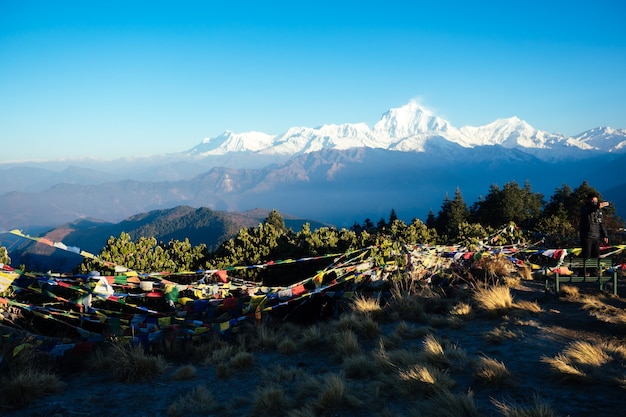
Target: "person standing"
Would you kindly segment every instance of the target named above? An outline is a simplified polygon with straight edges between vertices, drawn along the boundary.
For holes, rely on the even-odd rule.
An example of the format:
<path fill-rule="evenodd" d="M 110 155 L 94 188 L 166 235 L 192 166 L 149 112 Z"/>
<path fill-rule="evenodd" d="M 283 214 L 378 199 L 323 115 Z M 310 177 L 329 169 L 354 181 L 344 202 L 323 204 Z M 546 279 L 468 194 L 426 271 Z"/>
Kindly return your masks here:
<path fill-rule="evenodd" d="M 609 206 L 609 202 L 599 202 L 597 196 L 592 196 L 585 205 L 581 208 L 580 221 L 580 239 L 582 248 L 581 257 L 586 258 L 598 258 L 600 243 L 608 244 L 608 236 L 604 222 L 602 208 Z"/>

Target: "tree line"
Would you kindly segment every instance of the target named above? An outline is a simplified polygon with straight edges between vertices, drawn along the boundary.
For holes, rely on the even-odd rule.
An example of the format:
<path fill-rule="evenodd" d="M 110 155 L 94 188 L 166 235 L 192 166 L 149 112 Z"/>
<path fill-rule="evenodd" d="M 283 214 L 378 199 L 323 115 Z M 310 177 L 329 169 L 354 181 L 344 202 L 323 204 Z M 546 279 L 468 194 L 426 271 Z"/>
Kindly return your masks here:
<path fill-rule="evenodd" d="M 297 259 L 353 251 L 374 245 L 382 248 L 414 243 L 433 245 L 438 244 L 460 244 L 471 250 L 478 248 L 480 243 L 497 232 L 497 245 L 516 244 L 540 241 L 546 247 L 572 247 L 578 244 L 579 209 L 593 194 L 601 198 L 600 193 L 586 182 L 574 189 L 565 184 L 556 190 L 547 203 L 542 194 L 534 192 L 527 181 L 522 187 L 514 181 L 506 184 L 501 188 L 496 185 L 491 186 L 488 193 L 469 206 L 465 202 L 459 188 L 452 199 L 447 194 L 437 215 L 431 210 L 425 222 L 415 217 L 409 224 L 399 219 L 393 207 L 388 218 L 380 218 L 375 225 L 370 218 L 349 228 L 323 227 L 313 230 L 307 222 L 298 232 L 286 227 L 282 215 L 273 209 L 264 221 L 255 227 L 241 228 L 236 235 L 224 241 L 214 250 L 209 250 L 204 243 L 194 247 L 188 239 L 159 242 L 153 237 L 141 237 L 133 241 L 128 233 L 122 232 L 119 237 L 110 237 L 98 256 L 99 260 L 86 258 L 74 272 L 85 273 L 95 270 L 112 274 L 115 268 L 99 261 L 120 265 L 141 272 L 172 272 L 221 269 L 236 266 L 256 265 L 275 260 Z M 624 222 L 615 215 L 615 207 L 609 206 L 606 210 L 607 229 L 612 232 L 612 244 L 623 243 Z M 323 259 L 318 262 L 309 262 L 305 265 L 294 263 L 280 270 L 280 274 L 307 274 L 329 261 Z M 242 272 L 244 278 L 271 282 L 273 278 L 271 269 L 251 269 Z"/>

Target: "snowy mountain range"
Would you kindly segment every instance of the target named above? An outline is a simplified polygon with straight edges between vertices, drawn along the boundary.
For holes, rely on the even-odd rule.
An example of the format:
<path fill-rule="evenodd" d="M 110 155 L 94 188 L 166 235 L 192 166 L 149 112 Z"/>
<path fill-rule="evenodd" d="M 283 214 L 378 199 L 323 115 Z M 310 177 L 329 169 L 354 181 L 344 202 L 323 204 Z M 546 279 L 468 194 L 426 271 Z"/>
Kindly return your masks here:
<path fill-rule="evenodd" d="M 585 181 L 613 202 L 621 216 L 626 217 L 626 184 L 623 178 L 623 168 L 626 163 L 626 129 L 598 127 L 572 137 L 538 130 L 516 117 L 498 120 L 483 126 L 457 128 L 413 101 L 401 107 L 389 109 L 372 128 L 363 123 L 329 124 L 315 128 L 293 127 L 278 136 L 259 132 L 235 133 L 227 131 L 216 137 L 206 139 L 192 149 L 172 154 L 107 161 L 88 160 L 7 165 L 0 166 L 0 198 L 0 229 L 27 228 L 40 230 L 86 217 L 115 223 L 138 213 L 184 205 L 228 211 L 243 211 L 262 208 L 342 226 L 351 225 L 366 218 L 376 219 L 386 216 L 392 208 L 409 220 L 414 217 L 425 219 L 430 209 L 437 211 L 445 197 L 453 195 L 458 187 L 469 204 L 487 193 L 492 185 L 529 182 L 534 190 L 548 197 L 563 183 L 575 188 Z"/>
<path fill-rule="evenodd" d="M 608 127 L 598 127 L 572 137 L 556 133 L 550 133 L 533 128 L 530 124 L 516 117 L 500 119 L 483 126 L 468 126 L 457 128 L 412 100 L 402 107 L 390 109 L 372 128 L 363 123 L 329 124 L 315 128 L 294 127 L 279 135 L 272 135 L 259 132 L 235 133 L 228 131 L 217 137 L 205 139 L 202 143 L 188 151 L 186 155 L 201 158 L 237 153 L 243 153 L 281 157 L 290 157 L 326 149 L 343 150 L 361 147 L 406 152 L 425 152 L 427 144 L 436 137 L 464 148 L 499 145 L 506 148 L 517 149 L 546 161 L 573 158 L 581 159 L 597 154 L 626 152 L 626 129 L 616 129 Z"/>

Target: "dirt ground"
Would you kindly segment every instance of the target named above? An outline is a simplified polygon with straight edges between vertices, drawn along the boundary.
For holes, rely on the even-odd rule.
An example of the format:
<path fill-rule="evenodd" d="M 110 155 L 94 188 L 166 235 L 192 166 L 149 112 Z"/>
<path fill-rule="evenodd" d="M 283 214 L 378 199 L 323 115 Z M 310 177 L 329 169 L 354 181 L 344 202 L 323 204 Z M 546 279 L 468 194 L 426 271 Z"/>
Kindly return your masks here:
<path fill-rule="evenodd" d="M 626 324 L 611 316 L 626 307 L 626 299 L 599 292 L 594 286 L 580 286 L 580 293 L 593 295 L 603 307 L 592 311 L 584 308 L 579 299 L 546 297 L 542 280 L 531 280 L 511 289 L 515 301 L 537 302 L 542 311 L 516 317 L 498 316 L 494 317 L 478 316 L 457 326 L 441 326 L 433 329 L 434 335 L 464 350 L 469 358 L 488 357 L 504 363 L 516 382 L 511 384 L 491 384 L 477 381 L 469 368 L 450 370 L 450 376 L 456 381 L 452 391 L 461 394 L 472 393 L 480 416 L 501 416 L 494 405 L 493 400 L 518 404 L 530 404 L 535 397 L 548 404 L 557 416 L 586 416 L 603 417 L 624 415 L 626 408 L 625 384 L 626 368 L 624 363 L 615 363 L 613 371 L 622 376 L 622 385 L 601 377 L 585 382 L 574 382 L 553 371 L 544 359 L 558 355 L 570 344 L 577 341 L 587 341 L 593 344 L 610 343 L 626 345 Z M 232 373 L 227 379 L 217 377 L 215 366 L 198 366 L 196 376 L 188 380 L 172 380 L 174 368 L 153 381 L 132 384 L 115 382 L 107 375 L 92 372 L 75 374 L 65 377 L 66 388 L 63 393 L 41 398 L 23 409 L 15 410 L 0 408 L 0 414 L 8 416 L 111 416 L 126 415 L 140 417 L 167 416 L 168 406 L 200 385 L 207 386 L 221 405 L 220 412 L 201 415 L 220 415 L 241 416 L 254 415 L 252 397 L 259 385 L 266 383 L 266 373 L 278 367 L 300 369 L 309 376 L 341 371 L 341 363 L 329 349 L 304 349 L 290 355 L 269 350 L 253 351 L 253 363 L 248 369 Z M 387 393 L 380 396 L 380 401 L 370 400 L 367 407 L 347 407 L 319 414 L 333 416 L 416 416 L 416 400 Z M 496 343 L 486 340 L 485 334 L 497 328 L 509 330 L 515 337 Z M 349 389 L 357 395 L 364 390 L 369 378 L 350 380 Z M 423 340 L 404 340 L 403 349 L 421 349 Z M 383 332 L 393 332 L 395 323 L 381 324 Z M 459 415 L 443 409 L 435 415 L 449 416 Z M 619 289 L 621 295 L 626 297 L 626 289 L 622 285 Z M 377 348 L 374 341 L 370 349 Z"/>

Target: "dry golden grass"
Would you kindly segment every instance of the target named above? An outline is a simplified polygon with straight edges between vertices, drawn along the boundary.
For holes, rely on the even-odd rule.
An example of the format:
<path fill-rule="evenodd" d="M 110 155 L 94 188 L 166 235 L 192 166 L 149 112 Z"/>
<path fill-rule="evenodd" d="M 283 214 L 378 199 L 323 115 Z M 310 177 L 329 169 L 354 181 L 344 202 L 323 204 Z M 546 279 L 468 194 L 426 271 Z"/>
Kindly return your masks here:
<path fill-rule="evenodd" d="M 375 299 L 370 297 L 358 296 L 353 300 L 352 305 L 352 310 L 357 313 L 373 315 L 375 317 L 380 316 L 382 312 L 382 308 L 378 299 Z"/>
<path fill-rule="evenodd" d="M 593 344 L 583 341 L 575 341 L 570 344 L 553 358 L 543 357 L 542 361 L 550 365 L 551 369 L 568 380 L 582 382 L 589 382 L 597 380 L 613 381 L 619 385 L 626 369 L 623 363 L 623 348 L 614 349 L 615 344 L 607 344 L 603 343 Z"/>
<path fill-rule="evenodd" d="M 626 345 L 620 343 L 614 342 L 610 342 L 608 343 L 604 343 L 603 346 L 605 352 L 612 356 L 616 361 L 621 362 L 626 362 Z"/>
<path fill-rule="evenodd" d="M 555 372 L 567 380 L 579 382 L 589 382 L 590 378 L 587 374 L 573 364 L 571 362 L 568 357 L 558 354 L 554 357 L 542 357 L 542 362 L 547 363 L 551 368 Z"/>
<path fill-rule="evenodd" d="M 501 326 L 489 331 L 484 334 L 484 339 L 491 343 L 501 343 L 508 340 L 516 339 L 518 336 L 518 334 L 506 328 Z"/>
<path fill-rule="evenodd" d="M 533 279 L 532 270 L 529 265 L 523 265 L 521 266 L 517 266 L 517 273 L 523 281 L 524 280 L 531 280 Z"/>
<path fill-rule="evenodd" d="M 564 297 L 568 299 L 577 299 L 581 297 L 581 294 L 578 287 L 573 285 L 562 285 L 558 288 L 560 289 L 560 294 L 559 295 Z"/>
<path fill-rule="evenodd" d="M 443 363 L 447 364 L 448 360 L 444 360 L 445 355 L 443 345 L 436 337 L 429 333 L 424 339 L 422 345 L 423 350 L 426 354 L 429 361 L 435 363 Z"/>
<path fill-rule="evenodd" d="M 572 361 L 579 364 L 588 365 L 598 367 L 606 363 L 610 360 L 610 356 L 605 351 L 602 345 L 596 345 L 583 341 L 575 341 L 564 349 L 563 354 L 569 358 Z"/>
<path fill-rule="evenodd" d="M 454 367 L 463 366 L 467 358 L 466 352 L 455 345 L 450 343 L 444 343 L 432 335 L 427 335 L 424 340 L 422 345 L 424 357 L 426 361 L 439 367 Z"/>
<path fill-rule="evenodd" d="M 22 370 L 3 378 L 0 381 L 0 393 L 4 403 L 13 406 L 23 406 L 39 398 L 60 392 L 64 389 L 65 385 L 57 374 L 46 371 L 41 371 L 27 367 Z"/>
<path fill-rule="evenodd" d="M 181 391 L 173 382 L 197 378 L 196 374 L 214 371 L 219 379 L 233 378 L 230 384 L 245 387 L 248 397 L 226 398 L 226 393 L 214 391 L 215 396 L 205 387 L 199 387 L 169 406 L 167 412 L 170 417 L 186 415 L 246 415 L 303 417 L 341 415 L 371 415 L 397 417 L 504 415 L 514 417 L 555 415 L 550 406 L 540 402 L 508 403 L 486 399 L 502 386 L 501 396 L 510 394 L 518 401 L 526 395 L 504 363 L 487 357 L 468 357 L 466 352 L 450 340 L 459 340 L 473 351 L 481 351 L 480 335 L 490 343 L 517 342 L 524 345 L 540 331 L 543 343 L 563 343 L 564 338 L 585 337 L 565 346 L 553 358 L 541 358 L 557 376 L 544 394 L 552 399 L 563 386 L 561 381 L 591 381 L 608 387 L 626 389 L 626 346 L 621 333 L 611 335 L 612 343 L 591 340 L 591 321 L 558 323 L 554 334 L 546 334 L 558 319 L 553 316 L 543 322 L 542 308 L 535 302 L 513 300 L 511 288 L 501 285 L 484 300 L 480 298 L 488 289 L 476 289 L 476 295 L 454 293 L 448 300 L 437 296 L 427 301 L 416 291 L 406 291 L 394 299 L 400 302 L 390 310 L 396 315 L 400 311 L 421 312 L 423 319 L 388 322 L 388 307 L 376 309 L 370 300 L 355 301 L 353 308 L 335 320 L 322 321 L 310 326 L 294 326 L 271 318 L 259 325 L 252 325 L 231 337 L 186 345 L 192 355 L 184 361 L 200 358 L 199 363 L 210 367 L 197 369 L 192 365 L 182 365 L 171 374 L 172 392 Z M 597 316 L 612 315 L 619 317 L 619 300 L 603 297 L 579 296 L 562 302 L 581 305 L 583 309 Z M 486 349 L 511 366 L 514 352 L 510 344 Z M 120 359 L 115 355 L 96 353 L 99 362 L 109 369 L 119 367 Z M 520 354 L 519 360 L 536 361 L 542 352 L 529 349 Z M 468 382 L 472 388 L 481 387 L 479 404 L 482 410 L 477 411 L 473 395 L 464 388 Z M 492 311 L 503 320 L 485 320 L 484 311 Z M 534 326 L 528 336 L 515 324 Z M 520 318 L 531 313 L 539 316 L 523 324 Z M 275 353 L 290 354 L 300 351 L 301 357 L 281 357 Z M 535 371 L 523 367 L 519 371 L 520 377 Z M 468 327 L 468 333 L 452 331 L 462 325 Z M 278 362 L 298 364 L 290 367 L 274 366 Z M 235 412 L 228 401 L 237 403 Z"/>
<path fill-rule="evenodd" d="M 501 255 L 490 254 L 486 254 L 476 261 L 475 266 L 482 269 L 488 278 L 500 278 L 509 276 L 517 269 L 509 259 Z"/>
<path fill-rule="evenodd" d="M 492 402 L 496 408 L 503 417 L 556 417 L 558 414 L 553 409 L 550 404 L 542 400 L 537 396 L 535 394 L 530 404 L 518 404 L 499 401 L 494 399 Z"/>
<path fill-rule="evenodd" d="M 622 308 L 614 306 L 610 304 L 611 299 L 606 300 L 606 298 L 585 295 L 578 298 L 582 304 L 582 309 L 589 312 L 589 313 L 600 321 L 608 323 L 612 323 L 624 327 L 626 324 L 626 311 Z"/>
<path fill-rule="evenodd" d="M 493 386 L 511 386 L 516 384 L 515 380 L 510 372 L 503 363 L 494 359 L 483 356 L 478 359 L 474 365 L 475 373 L 475 378 L 483 383 Z"/>
<path fill-rule="evenodd" d="M 513 298 L 509 288 L 505 286 L 501 286 L 497 286 L 487 287 L 478 289 L 473 295 L 474 300 L 481 309 L 494 316 L 503 315 L 510 311 L 513 305 Z"/>
<path fill-rule="evenodd" d="M 562 374 L 574 380 L 593 381 L 597 381 L 611 385 L 623 387 L 626 376 L 626 365 L 624 361 L 626 353 L 626 349 L 621 343 L 613 342 L 603 342 L 593 343 L 582 341 L 576 341 L 571 343 L 559 354 L 551 361 L 545 360 L 552 366 L 553 370 Z M 572 368 L 580 372 L 572 375 L 567 372 Z"/>
<path fill-rule="evenodd" d="M 129 382 L 148 381 L 162 374 L 168 369 L 169 365 L 161 355 L 152 355 L 145 352 L 143 346 L 139 345 L 124 345 L 120 343 L 113 343 L 110 350 L 111 358 L 113 365 L 111 369 L 115 379 L 124 382 Z"/>
<path fill-rule="evenodd" d="M 543 312 L 543 310 L 539 304 L 535 301 L 519 300 L 521 301 L 514 301 L 512 307 L 519 313 L 526 313 L 537 314 Z"/>
<path fill-rule="evenodd" d="M 168 407 L 167 414 L 170 417 L 180 417 L 194 415 L 213 415 L 222 409 L 212 393 L 212 392 L 203 385 L 199 385 L 182 397 Z"/>
<path fill-rule="evenodd" d="M 417 364 L 405 369 L 399 369 L 394 389 L 393 390 L 410 397 L 421 394 L 423 395 L 431 393 L 438 390 L 448 389 L 456 385 L 456 382 L 451 378 L 447 372 L 430 365 L 425 365 Z"/>
<path fill-rule="evenodd" d="M 171 379 L 180 381 L 181 380 L 187 380 L 194 379 L 197 375 L 197 369 L 195 366 L 188 364 L 189 365 L 184 365 L 177 368 L 172 375 Z"/>
<path fill-rule="evenodd" d="M 518 276 L 504 276 L 500 278 L 501 283 L 505 286 L 510 287 L 516 287 L 520 285 L 521 283 L 522 278 Z"/>
<path fill-rule="evenodd" d="M 471 305 L 465 302 L 457 302 L 452 308 L 449 312 L 451 316 L 460 318 L 467 321 L 473 319 L 475 315 L 473 309 Z"/>
<path fill-rule="evenodd" d="M 424 401 L 420 401 L 417 405 L 418 409 L 414 416 L 418 417 L 484 417 L 484 415 L 477 409 L 472 392 L 465 394 L 454 394 L 447 390 L 438 390 L 430 397 Z"/>

